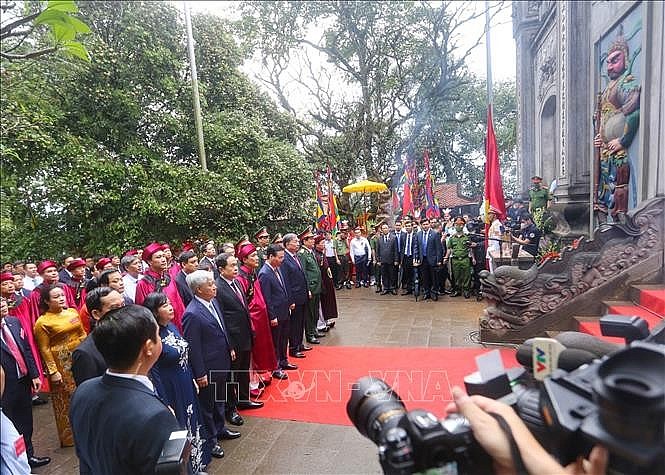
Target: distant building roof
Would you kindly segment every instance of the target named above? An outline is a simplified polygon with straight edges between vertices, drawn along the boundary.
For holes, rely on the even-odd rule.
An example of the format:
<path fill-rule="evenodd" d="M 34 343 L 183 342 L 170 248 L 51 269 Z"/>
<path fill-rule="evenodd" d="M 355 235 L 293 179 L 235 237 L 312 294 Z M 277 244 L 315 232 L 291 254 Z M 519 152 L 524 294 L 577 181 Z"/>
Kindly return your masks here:
<path fill-rule="evenodd" d="M 480 197 L 476 198 L 462 196 L 459 191 L 459 183 L 441 183 L 439 184 L 435 184 L 433 189 L 435 197 L 438 201 L 440 209 L 458 207 L 468 205 L 477 205 L 481 202 Z"/>

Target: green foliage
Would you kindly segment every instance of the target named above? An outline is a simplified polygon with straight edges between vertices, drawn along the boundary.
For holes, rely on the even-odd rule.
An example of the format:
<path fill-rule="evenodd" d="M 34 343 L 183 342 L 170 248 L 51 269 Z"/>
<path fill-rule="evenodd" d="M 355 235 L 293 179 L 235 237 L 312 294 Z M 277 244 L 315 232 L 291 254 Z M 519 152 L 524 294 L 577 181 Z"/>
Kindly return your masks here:
<path fill-rule="evenodd" d="M 199 37 L 196 53 L 203 74 L 199 78 L 204 109 L 204 132 L 211 171 L 203 173 L 198 166 L 183 25 L 175 8 L 167 2 L 85 2 L 81 4 L 81 19 L 92 28 L 86 42 L 92 61 L 85 67 L 47 56 L 33 68 L 11 71 L 2 76 L 2 172 L 0 194 L 3 203 L 0 223 L 2 259 L 120 252 L 155 239 L 176 242 L 208 236 L 229 241 L 264 224 L 280 230 L 302 228 L 308 219 L 307 198 L 313 195 L 310 169 L 294 146 L 298 127 L 237 69 L 245 54 L 228 33 L 228 25 L 210 17 L 193 18 Z"/>
<path fill-rule="evenodd" d="M 15 15 L 11 22 L 3 23 L 2 34 L 2 44 L 0 56 L 5 59 L 12 61 L 23 61 L 51 54 L 58 51 L 62 51 L 67 55 L 89 62 L 90 56 L 85 46 L 76 40 L 77 36 L 87 34 L 91 32 L 88 25 L 74 16 L 79 10 L 73 0 L 48 0 L 48 2 L 27 1 L 24 15 L 19 14 L 16 10 L 18 4 L 9 2 L 3 2 L 3 14 L 10 18 Z"/>

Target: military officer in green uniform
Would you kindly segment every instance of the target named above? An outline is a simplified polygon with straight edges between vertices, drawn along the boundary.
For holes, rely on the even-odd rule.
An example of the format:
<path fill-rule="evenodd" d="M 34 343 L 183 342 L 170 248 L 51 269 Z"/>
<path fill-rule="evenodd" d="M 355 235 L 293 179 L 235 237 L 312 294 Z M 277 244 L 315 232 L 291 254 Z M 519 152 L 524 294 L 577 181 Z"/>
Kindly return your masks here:
<path fill-rule="evenodd" d="M 451 264 L 453 276 L 453 292 L 450 297 L 455 297 L 463 293 L 465 298 L 470 299 L 472 270 L 472 260 L 475 265 L 475 260 L 471 251 L 470 242 L 470 238 L 464 233 L 465 219 L 461 216 L 456 218 L 454 222 L 455 230 L 453 234 L 448 238 L 446 243 L 447 249 L 444 259 L 444 265 L 452 258 Z"/>
<path fill-rule="evenodd" d="M 261 227 L 255 234 L 254 236 L 256 240 L 256 249 L 259 260 L 259 265 L 258 269 L 262 268 L 265 261 L 266 251 L 268 246 L 270 242 L 270 236 L 268 232 L 266 227 Z"/>
<path fill-rule="evenodd" d="M 342 228 L 337 236 L 333 240 L 334 247 L 339 260 L 339 270 L 337 274 L 337 280 L 335 283 L 335 289 L 340 290 L 345 286 L 349 289 L 351 288 L 351 284 L 349 276 L 349 252 L 347 228 Z"/>
<path fill-rule="evenodd" d="M 552 199 L 551 195 L 548 189 L 542 185 L 542 178 L 539 176 L 534 176 L 531 178 L 532 182 L 532 186 L 529 190 L 529 197 L 530 201 L 529 206 L 529 212 L 532 213 L 539 209 L 548 208 Z"/>
<path fill-rule="evenodd" d="M 305 333 L 307 341 L 311 342 L 317 339 L 318 334 L 317 329 L 317 323 L 319 316 L 320 297 L 322 288 L 322 278 L 321 273 L 313 251 L 315 237 L 308 228 L 299 235 L 302 245 L 298 255 L 304 271 L 310 296 L 308 311 L 305 316 Z"/>

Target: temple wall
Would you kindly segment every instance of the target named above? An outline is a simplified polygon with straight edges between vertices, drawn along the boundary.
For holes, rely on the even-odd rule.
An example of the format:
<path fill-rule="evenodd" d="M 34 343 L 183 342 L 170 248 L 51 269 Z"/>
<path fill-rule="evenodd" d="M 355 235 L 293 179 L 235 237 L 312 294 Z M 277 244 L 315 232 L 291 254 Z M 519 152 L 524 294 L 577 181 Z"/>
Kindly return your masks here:
<path fill-rule="evenodd" d="M 519 181 L 523 190 L 529 189 L 531 175 L 540 174 L 547 184 L 557 181 L 555 209 L 568 221 L 571 235 L 591 234 L 590 208 L 593 168 L 593 118 L 597 94 L 603 89 L 599 53 L 622 23 L 635 24 L 641 18 L 640 36 L 641 48 L 634 64 L 642 86 L 640 102 L 640 124 L 631 153 L 635 161 L 632 208 L 641 201 L 665 193 L 665 102 L 663 98 L 665 87 L 665 40 L 663 31 L 665 22 L 665 6 L 663 2 L 619 1 L 569 2 L 537 1 L 513 2 L 513 29 L 517 46 L 518 138 Z"/>

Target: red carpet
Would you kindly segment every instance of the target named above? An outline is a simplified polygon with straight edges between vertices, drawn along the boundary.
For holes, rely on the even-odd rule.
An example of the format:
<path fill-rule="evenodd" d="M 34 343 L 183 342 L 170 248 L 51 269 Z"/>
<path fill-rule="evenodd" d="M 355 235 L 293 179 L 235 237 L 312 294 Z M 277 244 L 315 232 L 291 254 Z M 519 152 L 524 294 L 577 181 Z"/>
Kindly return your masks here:
<path fill-rule="evenodd" d="M 274 379 L 260 399 L 265 402 L 265 406 L 259 410 L 243 411 L 243 415 L 306 422 L 342 425 L 352 425 L 346 414 L 346 404 L 350 395 L 351 385 L 361 377 L 370 375 L 383 379 L 397 392 L 409 409 L 422 408 L 429 410 L 441 418 L 444 414 L 445 405 L 452 399 L 450 391 L 453 385 L 463 386 L 463 377 L 477 370 L 475 356 L 491 351 L 483 348 L 399 348 L 336 347 L 317 346 L 302 359 L 290 358 L 300 368 L 295 371 L 288 371 L 289 379 L 282 381 Z M 517 366 L 513 350 L 500 350 L 505 367 Z"/>
<path fill-rule="evenodd" d="M 640 305 L 648 309 L 661 316 L 661 318 L 665 318 L 665 289 L 656 289 L 654 290 L 641 290 L 640 295 Z"/>

